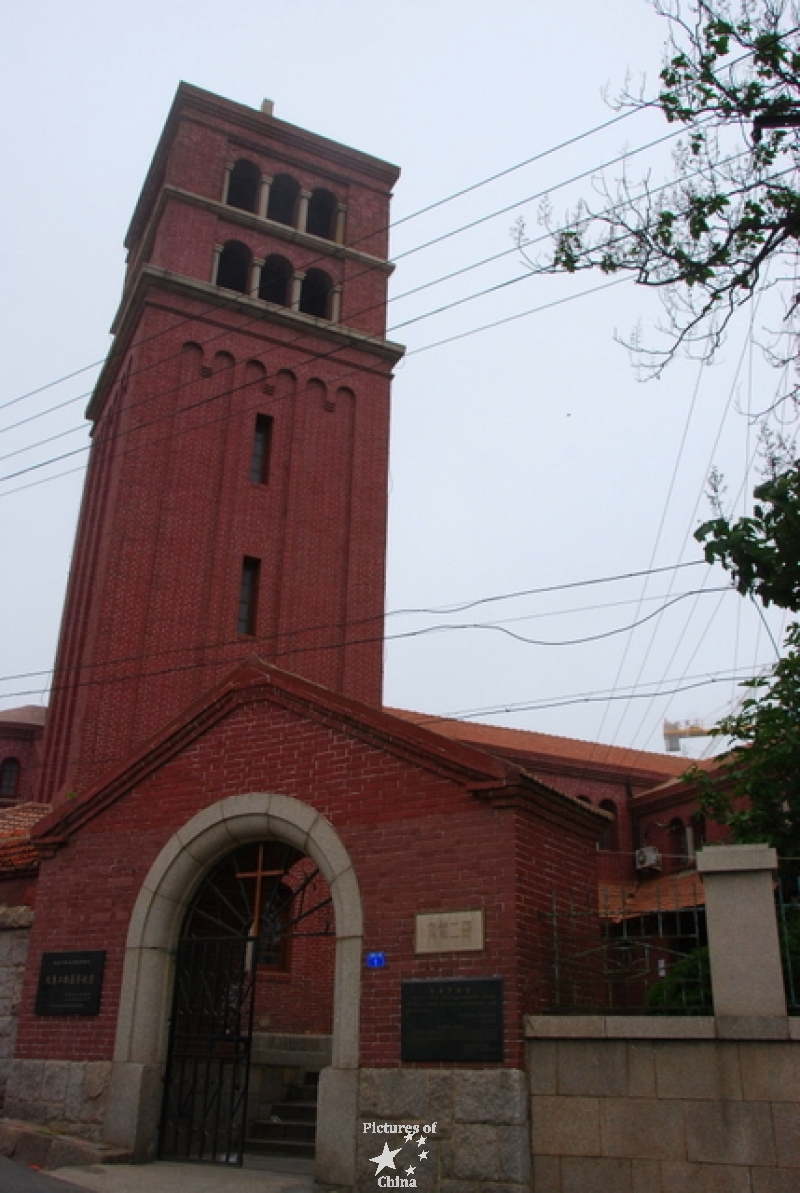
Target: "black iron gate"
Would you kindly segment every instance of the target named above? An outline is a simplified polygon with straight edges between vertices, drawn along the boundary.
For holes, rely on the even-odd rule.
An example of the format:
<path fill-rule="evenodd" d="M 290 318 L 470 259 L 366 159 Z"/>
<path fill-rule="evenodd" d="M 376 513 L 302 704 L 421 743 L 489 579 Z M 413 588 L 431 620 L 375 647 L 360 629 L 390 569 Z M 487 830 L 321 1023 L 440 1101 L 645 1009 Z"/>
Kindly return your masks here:
<path fill-rule="evenodd" d="M 292 938 L 333 934 L 332 900 L 318 889 L 316 866 L 294 847 L 270 840 L 241 847 L 222 860 L 203 883 L 187 911 L 177 952 L 175 982 L 159 1146 L 160 1158 L 241 1165 L 244 1157 L 249 1075 L 258 968 L 288 969 Z"/>
<path fill-rule="evenodd" d="M 160 1152 L 162 1158 L 240 1164 L 243 1158 L 255 986 L 253 965 L 247 965 L 256 943 L 251 938 L 183 939 L 178 950 L 170 1046 L 162 1122 Z"/>

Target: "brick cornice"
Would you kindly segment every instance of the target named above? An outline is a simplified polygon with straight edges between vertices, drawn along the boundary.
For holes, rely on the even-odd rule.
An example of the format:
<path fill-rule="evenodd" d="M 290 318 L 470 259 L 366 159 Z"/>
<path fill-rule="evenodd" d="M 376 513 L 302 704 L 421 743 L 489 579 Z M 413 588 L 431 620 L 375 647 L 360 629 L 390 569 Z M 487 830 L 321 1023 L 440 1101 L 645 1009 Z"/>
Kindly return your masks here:
<path fill-rule="evenodd" d="M 257 110 L 223 98 L 195 86 L 180 82 L 133 215 L 126 238 L 126 245 L 132 243 L 141 232 L 156 190 L 160 184 L 162 172 L 181 119 L 190 114 L 212 117 L 217 123 L 221 120 L 233 129 L 253 134 L 261 140 L 267 131 L 271 144 L 318 159 L 323 158 L 347 175 L 358 174 L 365 183 L 370 181 L 388 191 L 399 176 L 399 169 L 390 163 L 310 132 Z"/>
<path fill-rule="evenodd" d="M 167 204 L 171 201 L 196 207 L 232 224 L 240 226 L 310 250 L 318 254 L 321 263 L 329 257 L 352 262 L 369 269 L 373 269 L 389 276 L 395 269 L 394 262 L 299 230 L 259 215 L 236 208 L 217 200 L 167 184 L 161 189 L 143 235 L 135 260 L 131 262 L 130 275 L 134 275 L 141 261 L 149 256 L 158 226 Z"/>
<path fill-rule="evenodd" d="M 140 320 L 142 310 L 152 292 L 169 293 L 182 298 L 201 302 L 205 308 L 203 318 L 208 321 L 209 308 L 219 314 L 229 311 L 246 316 L 250 324 L 266 323 L 292 330 L 305 337 L 311 335 L 335 345 L 340 349 L 348 349 L 367 354 L 392 366 L 405 354 L 404 346 L 357 330 L 342 324 L 337 324 L 240 294 L 148 264 L 141 267 L 135 281 L 126 292 L 111 329 L 115 340 L 101 371 L 86 412 L 87 419 L 96 420 L 115 381 L 117 372 Z M 240 330 L 239 326 L 231 326 L 232 334 Z"/>

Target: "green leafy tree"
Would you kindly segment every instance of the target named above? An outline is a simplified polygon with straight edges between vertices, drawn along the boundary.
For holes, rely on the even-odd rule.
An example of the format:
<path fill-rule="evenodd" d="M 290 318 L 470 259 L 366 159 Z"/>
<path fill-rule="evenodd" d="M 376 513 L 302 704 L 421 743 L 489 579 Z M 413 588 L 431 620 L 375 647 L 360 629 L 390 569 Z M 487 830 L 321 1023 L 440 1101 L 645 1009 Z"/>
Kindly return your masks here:
<path fill-rule="evenodd" d="M 800 0 L 654 0 L 653 7 L 667 21 L 668 43 L 657 99 L 625 94 L 621 106 L 658 107 L 668 122 L 685 128 L 673 182 L 662 187 L 624 177 L 613 187 L 601 181 L 599 205 L 581 204 L 563 224 L 554 228 L 549 210 L 542 217 L 554 237 L 551 257 L 531 263 L 540 271 L 572 273 L 595 269 L 611 275 L 630 273 L 639 284 L 660 289 L 668 315 L 666 347 L 644 351 L 638 343 L 639 360 L 657 374 L 681 350 L 712 359 L 736 310 L 767 285 L 777 285 L 784 302 L 783 341 L 771 349 L 774 364 L 797 363 L 796 319 L 800 310 L 800 189 Z M 800 857 L 800 627 L 795 622 L 788 631 L 785 654 L 769 676 L 750 680 L 740 709 L 718 725 L 717 733 L 729 739 L 732 747 L 713 772 L 691 771 L 705 812 L 728 826 L 735 841 L 768 841 L 786 853 Z M 738 592 L 795 612 L 800 611 L 800 466 L 789 444 L 773 462 L 767 480 L 756 489 L 753 515 L 731 523 L 717 504 L 716 516 L 697 531 L 708 561 L 721 563 L 732 575 Z M 798 401 L 798 385 L 792 382 L 783 399 Z M 526 251 L 524 224 L 516 230 L 521 248 Z"/>
<path fill-rule="evenodd" d="M 687 776 L 697 787 L 703 812 L 727 826 L 735 842 L 769 842 L 786 856 L 800 858 L 800 624 L 793 622 L 786 635 L 785 653 L 767 677 L 753 679 L 742 685 L 747 694 L 738 710 L 717 724 L 715 733 L 730 739 L 732 747 L 712 773 L 693 768 Z M 720 563 L 731 572 L 738 592 L 796 613 L 800 610 L 800 467 L 790 463 L 754 490 L 755 503 L 752 515 L 731 522 L 720 514 L 697 529 L 696 536 L 704 545 L 706 560 Z"/>
<path fill-rule="evenodd" d="M 800 199 L 796 171 L 800 161 L 800 4 L 795 0 L 654 0 L 653 8 L 667 21 L 669 39 L 657 99 L 624 94 L 620 106 L 659 107 L 668 122 L 684 126 L 687 132 L 676 155 L 677 169 L 672 184 L 662 187 L 624 177 L 615 185 L 599 180 L 600 204 L 581 203 L 562 225 L 554 227 L 548 210 L 541 217 L 554 236 L 552 256 L 534 263 L 536 270 L 567 273 L 596 269 L 608 274 L 630 273 L 639 284 L 660 289 L 668 314 L 668 338 L 664 349 L 637 349 L 640 363 L 658 373 L 681 348 L 710 359 L 718 348 L 733 313 L 764 285 L 785 278 L 785 359 L 794 355 L 792 320 L 797 314 L 800 295 L 790 280 L 797 263 L 800 234 Z M 516 230 L 522 250 L 526 245 L 524 224 Z"/>
<path fill-rule="evenodd" d="M 797 612 L 800 608 L 800 464 L 792 462 L 753 490 L 756 501 L 752 516 L 741 518 L 732 524 L 718 508 L 716 517 L 703 524 L 697 531 L 695 537 L 705 544 L 705 558 L 710 563 L 719 562 L 732 573 L 736 588 L 742 595 L 756 595 L 765 606 L 773 605 Z"/>
<path fill-rule="evenodd" d="M 715 734 L 731 739 L 732 747 L 712 772 L 693 768 L 687 776 L 697 787 L 701 809 L 717 822 L 727 825 L 736 843 L 765 842 L 773 845 L 786 857 L 800 858 L 800 626 L 793 624 L 787 635 L 787 651 L 768 677 L 749 680 L 743 686 L 748 693 L 737 711 L 716 725 Z"/>

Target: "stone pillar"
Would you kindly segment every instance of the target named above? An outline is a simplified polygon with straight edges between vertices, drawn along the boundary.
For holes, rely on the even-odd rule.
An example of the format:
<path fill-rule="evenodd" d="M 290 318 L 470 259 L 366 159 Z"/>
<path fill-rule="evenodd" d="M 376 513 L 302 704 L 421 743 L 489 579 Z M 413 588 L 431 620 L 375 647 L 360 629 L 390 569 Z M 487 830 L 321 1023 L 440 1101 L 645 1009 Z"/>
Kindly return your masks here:
<path fill-rule="evenodd" d="M 300 194 L 298 207 L 297 228 L 300 232 L 305 232 L 307 228 L 307 220 L 309 203 L 312 193 L 306 190 L 301 190 Z"/>
<path fill-rule="evenodd" d="M 331 298 L 331 307 L 330 318 L 332 323 L 339 323 L 341 318 L 341 310 L 342 288 L 338 285 L 333 287 Z"/>
<path fill-rule="evenodd" d="M 211 279 L 213 285 L 217 284 L 219 265 L 224 246 L 218 244 L 214 246 Z"/>
<path fill-rule="evenodd" d="M 258 210 L 258 215 L 262 218 L 267 218 L 269 203 L 271 184 L 273 180 L 272 177 L 262 175 L 259 195 Z"/>
<path fill-rule="evenodd" d="M 234 162 L 228 162 L 225 167 L 223 183 L 222 200 L 223 203 L 227 203 L 228 198 L 230 178 L 233 168 Z"/>
<path fill-rule="evenodd" d="M 787 1013 L 772 880 L 777 864 L 775 849 L 765 845 L 711 846 L 697 852 L 697 868 L 704 881 L 714 1009 L 716 1017 L 785 1017 Z"/>
<path fill-rule="evenodd" d="M 336 210 L 335 216 L 334 237 L 334 242 L 341 245 L 344 244 L 345 232 L 346 207 L 342 204 L 338 204 Z"/>
<path fill-rule="evenodd" d="M 261 281 L 261 273 L 264 263 L 264 259 L 253 258 L 251 266 L 249 289 L 249 295 L 254 298 L 258 298 Z"/>
<path fill-rule="evenodd" d="M 299 271 L 294 273 L 291 285 L 291 301 L 290 305 L 292 310 L 299 311 L 303 281 L 305 280 L 305 273 Z"/>

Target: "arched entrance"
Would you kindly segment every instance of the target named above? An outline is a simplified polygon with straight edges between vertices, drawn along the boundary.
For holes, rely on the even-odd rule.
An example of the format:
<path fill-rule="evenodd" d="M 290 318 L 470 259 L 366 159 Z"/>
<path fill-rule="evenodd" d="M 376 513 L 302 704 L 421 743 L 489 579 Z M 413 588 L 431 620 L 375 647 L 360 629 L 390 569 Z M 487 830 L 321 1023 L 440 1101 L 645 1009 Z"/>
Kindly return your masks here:
<path fill-rule="evenodd" d="M 167 1025 L 174 991 L 177 952 L 186 916 L 205 880 L 219 863 L 243 845 L 268 841 L 280 842 L 313 860 L 330 889 L 336 938 L 331 1068 L 322 1075 L 317 1133 L 317 1174 L 331 1182 L 352 1180 L 355 1161 L 355 1081 L 358 1062 L 359 1015 L 363 920 L 358 885 L 350 858 L 331 824 L 314 809 L 298 800 L 280 795 L 252 793 L 219 801 L 194 817 L 167 842 L 151 867 L 134 907 L 126 944 L 110 1101 L 106 1121 L 105 1138 L 131 1149 L 137 1162 L 155 1159 L 168 1049 Z"/>
<path fill-rule="evenodd" d="M 241 1165 L 245 1152 L 313 1155 L 316 1085 L 320 1062 L 328 1063 L 323 1050 L 315 1056 L 304 1047 L 291 1049 L 299 1030 L 303 1046 L 315 1030 L 323 1043 L 331 1028 L 334 929 L 331 894 L 315 863 L 292 845 L 270 839 L 238 846 L 211 869 L 193 897 L 185 917 L 178 946 L 159 1144 L 160 1158 Z M 269 1042 L 278 1031 L 281 1049 L 269 1066 Z"/>

